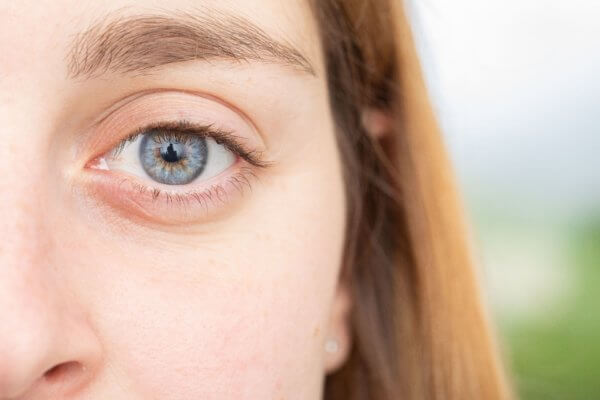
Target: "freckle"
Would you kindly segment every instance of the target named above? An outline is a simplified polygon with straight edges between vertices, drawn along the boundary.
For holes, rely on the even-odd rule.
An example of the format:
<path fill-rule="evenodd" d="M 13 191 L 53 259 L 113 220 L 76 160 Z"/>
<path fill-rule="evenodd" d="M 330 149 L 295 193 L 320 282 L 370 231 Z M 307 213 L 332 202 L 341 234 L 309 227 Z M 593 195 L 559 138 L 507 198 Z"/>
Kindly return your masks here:
<path fill-rule="evenodd" d="M 262 232 L 260 232 L 256 234 L 256 239 L 259 241 L 269 241 L 270 239 L 270 234 Z"/>
<path fill-rule="evenodd" d="M 313 332 L 313 337 L 317 337 L 320 332 L 320 328 L 317 326 L 316 326 Z"/>
<path fill-rule="evenodd" d="M 283 388 L 283 387 L 282 383 L 280 379 L 277 379 L 275 383 L 275 393 L 277 394 L 281 392 Z M 281 399 L 283 400 L 283 396 Z"/>

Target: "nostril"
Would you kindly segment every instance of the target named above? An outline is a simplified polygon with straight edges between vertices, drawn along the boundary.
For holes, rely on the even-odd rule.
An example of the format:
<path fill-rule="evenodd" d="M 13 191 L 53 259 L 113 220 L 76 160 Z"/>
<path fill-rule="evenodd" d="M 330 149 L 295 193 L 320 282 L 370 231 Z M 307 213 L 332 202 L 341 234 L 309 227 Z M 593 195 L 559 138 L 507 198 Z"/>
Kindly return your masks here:
<path fill-rule="evenodd" d="M 44 373 L 44 377 L 47 381 L 52 382 L 60 381 L 70 375 L 76 375 L 76 373 L 85 370 L 85 367 L 81 363 L 77 362 L 65 362 L 57 365 L 48 370 Z"/>

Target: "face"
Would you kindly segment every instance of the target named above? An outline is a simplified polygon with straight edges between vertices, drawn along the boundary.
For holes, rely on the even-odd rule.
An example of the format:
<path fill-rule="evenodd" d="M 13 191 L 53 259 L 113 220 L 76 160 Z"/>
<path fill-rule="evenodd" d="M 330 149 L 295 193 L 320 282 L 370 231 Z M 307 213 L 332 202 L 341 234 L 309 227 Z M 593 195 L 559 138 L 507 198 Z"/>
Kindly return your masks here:
<path fill-rule="evenodd" d="M 317 29 L 306 1 L 248 0 L 215 1 L 207 0 L 134 1 L 28 0 L 0 3 L 0 176 L 0 399 L 320 399 L 324 377 L 343 362 L 349 343 L 345 324 L 349 301 L 339 277 L 346 221 L 344 191 Z M 338 341 L 337 349 L 325 345 L 330 337 Z"/>

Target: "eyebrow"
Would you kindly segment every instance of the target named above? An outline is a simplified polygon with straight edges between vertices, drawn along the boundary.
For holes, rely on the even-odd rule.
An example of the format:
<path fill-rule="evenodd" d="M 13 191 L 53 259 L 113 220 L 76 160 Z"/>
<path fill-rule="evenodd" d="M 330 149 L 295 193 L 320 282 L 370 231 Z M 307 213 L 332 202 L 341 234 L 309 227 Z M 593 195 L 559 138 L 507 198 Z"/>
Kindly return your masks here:
<path fill-rule="evenodd" d="M 144 73 L 156 68 L 170 64 L 189 61 L 208 61 L 214 59 L 223 59 L 236 62 L 251 61 L 274 63 L 296 68 L 311 75 L 316 75 L 313 67 L 307 57 L 289 43 L 272 38 L 258 26 L 245 18 L 221 12 L 193 14 L 181 12 L 169 15 L 110 16 L 92 26 L 88 29 L 76 35 L 67 54 L 68 76 L 72 78 L 92 78 L 109 72 L 124 73 Z"/>

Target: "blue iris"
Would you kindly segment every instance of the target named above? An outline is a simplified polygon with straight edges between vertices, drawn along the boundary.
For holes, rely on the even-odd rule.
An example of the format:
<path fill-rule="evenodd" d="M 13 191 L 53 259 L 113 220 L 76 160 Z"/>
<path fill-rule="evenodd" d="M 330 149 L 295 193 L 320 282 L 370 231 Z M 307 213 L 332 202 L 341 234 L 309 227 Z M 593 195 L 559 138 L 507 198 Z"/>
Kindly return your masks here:
<path fill-rule="evenodd" d="M 142 166 L 148 175 L 158 182 L 170 185 L 180 185 L 188 183 L 197 178 L 203 171 L 206 165 L 208 154 L 206 139 L 195 134 L 175 133 L 160 131 L 151 131 L 143 135 L 140 145 L 139 155 Z"/>

